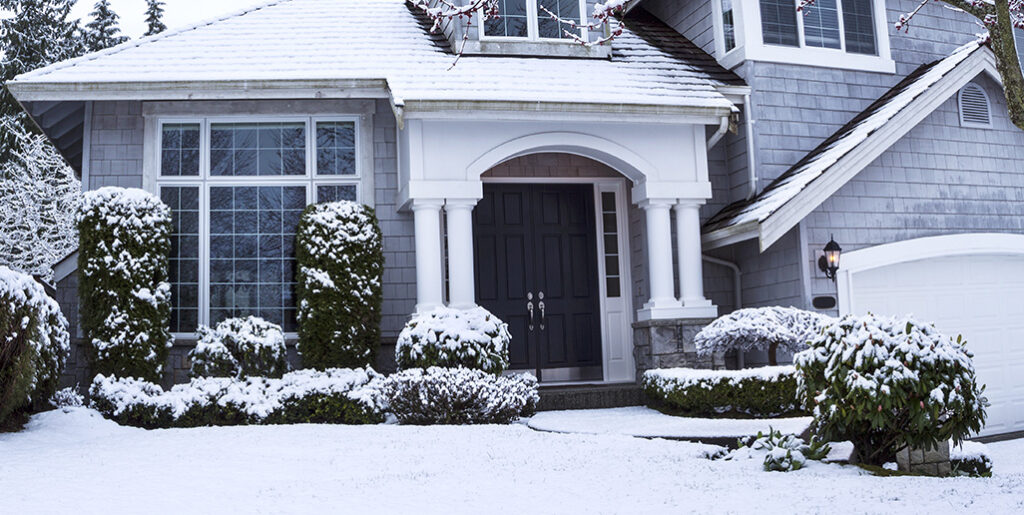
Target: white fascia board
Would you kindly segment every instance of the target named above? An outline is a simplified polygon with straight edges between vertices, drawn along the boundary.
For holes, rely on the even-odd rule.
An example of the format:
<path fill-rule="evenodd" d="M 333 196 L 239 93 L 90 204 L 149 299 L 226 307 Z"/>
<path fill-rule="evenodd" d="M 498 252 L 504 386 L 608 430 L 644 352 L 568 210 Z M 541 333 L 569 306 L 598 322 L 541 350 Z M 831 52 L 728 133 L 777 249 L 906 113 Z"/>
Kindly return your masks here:
<path fill-rule="evenodd" d="M 608 121 L 608 115 L 614 115 L 616 121 L 706 125 L 719 123 L 721 117 L 730 115 L 735 108 L 730 101 L 730 106 L 684 106 L 600 103 L 547 102 L 493 101 L 420 101 L 406 100 L 402 110 L 404 119 L 447 120 L 497 120 Z"/>
<path fill-rule="evenodd" d="M 330 98 L 389 98 L 387 81 L 374 79 L 337 80 L 291 80 L 145 82 L 65 83 L 12 82 L 6 86 L 19 101 L 120 100 L 200 100 L 255 99 Z"/>
<path fill-rule="evenodd" d="M 863 142 L 841 158 L 824 173 L 813 181 L 760 224 L 760 250 L 764 251 L 899 140 L 979 74 L 984 72 L 997 73 L 993 53 L 984 49 L 970 56 L 907 106 Z"/>
<path fill-rule="evenodd" d="M 747 222 L 749 223 L 727 227 L 706 233 L 702 235 L 702 247 L 707 250 L 728 246 L 737 243 L 758 238 L 758 227 L 756 222 Z"/>

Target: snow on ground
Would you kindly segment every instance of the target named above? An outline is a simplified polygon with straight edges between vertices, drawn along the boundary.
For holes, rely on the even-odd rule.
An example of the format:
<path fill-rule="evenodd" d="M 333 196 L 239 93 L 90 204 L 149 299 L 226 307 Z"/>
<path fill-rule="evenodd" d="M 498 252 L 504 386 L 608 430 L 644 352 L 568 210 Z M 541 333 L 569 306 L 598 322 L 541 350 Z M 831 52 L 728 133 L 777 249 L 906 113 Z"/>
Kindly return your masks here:
<path fill-rule="evenodd" d="M 589 514 L 614 513 L 923 513 L 976 512 L 991 515 L 1024 511 L 1024 443 L 1009 442 L 990 445 L 996 469 L 991 479 L 880 478 L 864 475 L 857 468 L 818 464 L 794 473 L 764 473 L 758 460 L 709 461 L 701 457 L 710 446 L 673 441 L 640 439 L 614 435 L 574 435 L 536 432 L 523 425 L 459 427 L 359 426 L 312 425 L 232 427 L 149 431 L 120 427 L 83 408 L 39 414 L 22 433 L 0 435 L 0 488 L 3 513 L 373 513 L 544 513 Z"/>
<path fill-rule="evenodd" d="M 785 433 L 801 434 L 810 424 L 812 417 L 784 418 L 768 420 L 723 418 L 719 419 L 678 417 L 670 416 L 646 407 L 626 407 L 609 409 L 553 411 L 539 413 L 529 421 L 529 427 L 539 430 L 561 433 L 610 434 L 645 437 L 678 438 L 700 438 L 719 437 L 736 438 L 756 435 L 759 431 L 767 433 L 770 427 Z"/>

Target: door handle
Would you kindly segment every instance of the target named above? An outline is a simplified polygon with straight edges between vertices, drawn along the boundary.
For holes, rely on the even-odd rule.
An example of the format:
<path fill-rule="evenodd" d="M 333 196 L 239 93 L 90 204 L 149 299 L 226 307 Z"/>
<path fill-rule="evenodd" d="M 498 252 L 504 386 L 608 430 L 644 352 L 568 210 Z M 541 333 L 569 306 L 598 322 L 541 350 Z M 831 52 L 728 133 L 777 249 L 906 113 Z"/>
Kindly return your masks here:
<path fill-rule="evenodd" d="M 543 302 L 544 296 L 544 292 L 539 292 L 538 299 L 539 297 L 540 321 L 540 330 L 545 330 L 545 303 Z"/>
<path fill-rule="evenodd" d="M 533 299 L 533 295 L 530 291 L 527 296 L 528 300 L 527 305 L 527 309 L 529 313 L 530 319 L 528 328 L 530 332 L 534 332 L 534 306 L 532 301 Z"/>

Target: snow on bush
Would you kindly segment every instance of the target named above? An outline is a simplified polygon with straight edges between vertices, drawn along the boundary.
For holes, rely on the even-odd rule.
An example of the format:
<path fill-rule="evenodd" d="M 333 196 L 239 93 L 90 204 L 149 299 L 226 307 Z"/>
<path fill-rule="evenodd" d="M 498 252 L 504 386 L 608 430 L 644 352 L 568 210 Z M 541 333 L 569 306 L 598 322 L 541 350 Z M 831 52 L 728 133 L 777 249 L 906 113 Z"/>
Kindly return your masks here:
<path fill-rule="evenodd" d="M 358 424 L 382 422 L 385 405 L 379 391 L 380 376 L 370 368 L 362 369 L 329 369 L 325 371 L 302 370 L 286 374 L 280 379 L 252 377 L 246 379 L 224 378 L 197 378 L 166 391 L 156 384 L 139 379 L 96 376 L 90 388 L 91 405 L 105 416 L 121 424 L 146 428 L 191 427 L 221 425 L 319 423 Z"/>
<path fill-rule="evenodd" d="M 6 134 L 12 141 L 10 157 L 0 164 L 0 230 L 0 264 L 25 273 L 51 279 L 53 265 L 71 253 L 78 243 L 74 217 L 81 199 L 81 185 L 74 172 L 57 150 L 44 135 L 30 132 L 14 117 L 0 117 L 0 134 Z"/>
<path fill-rule="evenodd" d="M 253 376 L 280 378 L 288 369 L 285 341 L 281 327 L 257 317 L 232 318 L 222 321 L 214 328 L 200 326 L 198 330 L 200 337 L 195 348 L 189 353 L 192 377 L 224 377 L 243 378 Z"/>
<path fill-rule="evenodd" d="M 796 415 L 802 412 L 796 392 L 796 371 L 791 365 L 738 370 L 708 370 L 684 368 L 656 369 L 644 372 L 642 386 L 651 406 L 672 414 L 707 417 L 730 415 L 765 417 L 775 417 Z"/>
<path fill-rule="evenodd" d="M 50 404 L 56 408 L 70 408 L 81 407 L 85 405 L 85 398 L 78 392 L 76 388 L 66 387 L 55 392 L 50 399 Z"/>
<path fill-rule="evenodd" d="M 774 306 L 767 307 L 740 309 L 717 319 L 707 326 L 696 335 L 695 342 L 698 354 L 703 355 L 732 351 L 744 352 L 752 350 L 764 350 L 768 352 L 770 365 L 777 365 L 777 349 L 795 353 L 805 349 L 808 342 L 823 329 L 835 321 L 833 318 L 813 312 L 798 309 Z"/>
<path fill-rule="evenodd" d="M 426 369 L 408 369 L 389 376 L 383 383 L 382 390 L 391 410 L 402 424 L 424 425 L 437 424 L 506 424 L 534 413 L 539 399 L 536 379 L 532 374 L 496 375 L 475 369 L 430 367 Z"/>
<path fill-rule="evenodd" d="M 94 371 L 101 374 L 140 377 L 154 381 L 159 381 L 172 339 L 169 328 L 171 294 L 168 280 L 168 255 L 170 250 L 171 210 L 154 196 L 142 190 L 108 187 L 85 193 L 77 219 L 80 237 L 79 260 L 80 283 L 79 287 L 81 324 L 87 342 Z"/>
<path fill-rule="evenodd" d="M 70 349 L 69 344 L 68 324 L 57 303 L 46 295 L 41 285 L 28 275 L 0 266 L 0 424 L 16 410 L 47 401 L 56 389 Z"/>
<path fill-rule="evenodd" d="M 987 447 L 983 444 L 979 442 L 969 441 L 964 441 L 958 446 L 952 446 L 950 453 L 950 457 L 952 473 L 954 475 L 974 477 L 991 477 L 992 473 L 993 463 L 989 455 Z"/>
<path fill-rule="evenodd" d="M 817 433 L 829 441 L 849 440 L 855 444 L 854 461 L 877 465 L 893 461 L 897 452 L 906 446 L 914 448 L 932 448 L 951 439 L 957 445 L 972 432 L 977 432 L 984 426 L 986 401 L 982 396 L 983 388 L 977 384 L 971 356 L 960 336 L 955 340 L 941 333 L 932 326 L 907 317 L 852 316 L 848 315 L 827 329 L 812 342 L 809 349 L 797 354 L 794 359 L 798 372 L 798 391 L 806 407 L 814 413 Z"/>
<path fill-rule="evenodd" d="M 384 263 L 381 232 L 373 209 L 353 202 L 342 201 L 308 206 L 298 226 L 296 255 L 298 271 L 299 337 L 298 348 L 304 366 L 317 369 L 364 366 L 374 363 L 379 345 L 382 298 L 382 278 Z"/>
<path fill-rule="evenodd" d="M 785 472 L 798 470 L 804 467 L 809 460 L 819 461 L 823 459 L 829 454 L 831 447 L 826 443 L 814 439 L 809 443 L 795 435 L 791 434 L 784 435 L 779 431 L 770 428 L 768 434 L 759 433 L 745 442 L 741 441 L 739 447 L 725 456 L 723 460 L 734 460 L 759 458 L 763 460 L 763 467 L 765 471 L 778 471 Z"/>
<path fill-rule="evenodd" d="M 462 367 L 476 369 L 499 375 L 509 366 L 508 348 L 511 338 L 506 324 L 486 310 L 480 307 L 467 310 L 452 309 L 442 307 L 428 313 L 415 315 L 406 325 L 399 337 L 396 347 L 396 359 L 399 369 L 438 367 Z"/>

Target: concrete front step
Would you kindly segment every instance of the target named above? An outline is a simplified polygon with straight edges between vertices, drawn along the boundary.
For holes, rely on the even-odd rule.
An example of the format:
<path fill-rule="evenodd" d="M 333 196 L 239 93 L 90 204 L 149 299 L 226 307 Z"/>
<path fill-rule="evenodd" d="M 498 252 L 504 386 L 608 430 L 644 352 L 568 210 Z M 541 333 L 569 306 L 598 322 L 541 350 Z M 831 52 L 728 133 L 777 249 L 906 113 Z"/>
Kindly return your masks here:
<path fill-rule="evenodd" d="M 598 409 L 644 405 L 644 397 L 640 386 L 631 382 L 627 384 L 594 385 L 550 386 L 541 385 L 539 390 L 540 400 L 538 411 L 546 411 L 580 409 Z"/>

